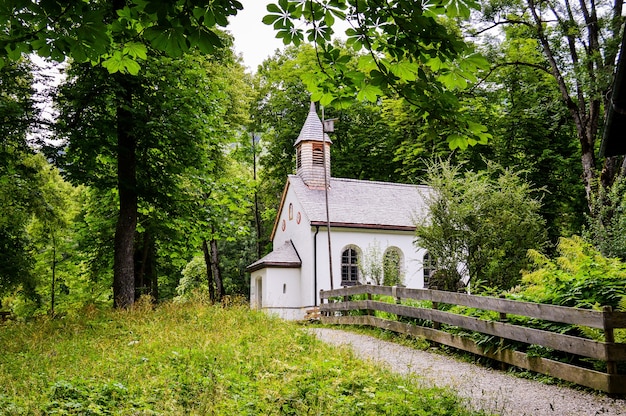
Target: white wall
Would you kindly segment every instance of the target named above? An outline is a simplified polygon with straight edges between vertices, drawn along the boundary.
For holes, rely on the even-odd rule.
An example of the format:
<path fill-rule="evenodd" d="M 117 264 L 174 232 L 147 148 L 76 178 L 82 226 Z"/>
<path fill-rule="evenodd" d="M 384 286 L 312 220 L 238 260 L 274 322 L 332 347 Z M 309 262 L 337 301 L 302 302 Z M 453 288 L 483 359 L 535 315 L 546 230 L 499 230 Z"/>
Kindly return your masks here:
<path fill-rule="evenodd" d="M 274 313 L 285 319 L 303 319 L 305 311 L 301 308 L 300 293 L 300 281 L 298 268 L 286 268 L 268 267 L 251 273 L 251 281 L 250 304 L 252 309 L 262 309 L 270 313 Z"/>
<path fill-rule="evenodd" d="M 300 291 L 297 295 L 300 306 L 310 306 L 314 305 L 314 287 L 313 272 L 314 268 L 313 247 L 313 236 L 310 226 L 310 220 L 306 215 L 291 189 L 288 189 L 285 198 L 282 212 L 280 212 L 276 230 L 273 241 L 274 247 L 278 247 L 288 240 L 293 241 L 302 263 L 299 273 L 301 283 L 300 287 Z M 292 205 L 292 215 L 290 216 L 289 205 Z"/>
<path fill-rule="evenodd" d="M 423 288 L 423 272 L 422 263 L 425 250 L 417 249 L 413 243 L 415 235 L 411 232 L 389 231 L 381 231 L 366 229 L 331 228 L 331 244 L 333 256 L 333 278 L 334 288 L 341 288 L 341 254 L 348 246 L 356 246 L 360 256 L 367 255 L 369 248 L 377 244 L 380 249 L 382 256 L 388 247 L 395 247 L 402 252 L 402 268 L 404 272 L 404 286 L 415 288 Z M 330 283 L 328 261 L 328 241 L 326 227 L 320 227 L 320 232 L 318 236 L 318 267 L 319 289 L 330 290 Z"/>

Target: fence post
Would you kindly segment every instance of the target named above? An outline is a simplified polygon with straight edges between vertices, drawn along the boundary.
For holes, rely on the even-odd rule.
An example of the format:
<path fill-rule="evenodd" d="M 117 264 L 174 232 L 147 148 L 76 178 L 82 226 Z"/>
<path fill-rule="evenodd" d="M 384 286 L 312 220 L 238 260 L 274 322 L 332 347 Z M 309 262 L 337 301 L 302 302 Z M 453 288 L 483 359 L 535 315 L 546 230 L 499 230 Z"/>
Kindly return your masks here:
<path fill-rule="evenodd" d="M 502 322 L 508 322 L 507 314 L 502 312 L 500 312 L 499 315 L 499 321 Z M 501 299 L 505 299 L 505 295 L 503 294 L 502 294 L 498 297 Z"/>
<path fill-rule="evenodd" d="M 366 315 L 369 316 L 370 316 L 374 315 L 374 311 L 370 309 L 367 309 L 366 311 Z M 369 301 L 373 300 L 372 299 L 372 294 L 371 294 L 368 289 L 367 297 L 368 303 L 369 305 Z M 369 285 L 372 283 L 368 282 L 366 283 Z"/>
<path fill-rule="evenodd" d="M 607 324 L 607 315 L 611 314 L 613 310 L 611 306 L 603 306 L 603 326 L 605 341 L 607 343 L 615 343 L 614 332 L 613 327 Z M 606 372 L 610 375 L 617 374 L 617 366 L 615 361 L 611 360 L 611 357 L 608 357 L 606 364 L 607 369 Z"/>
<path fill-rule="evenodd" d="M 322 296 L 324 291 L 321 288 L 319 292 L 320 305 L 320 309 L 321 309 L 324 303 L 324 298 Z M 324 316 L 329 316 L 328 313 L 329 312 L 322 312 L 321 315 Z"/>
<path fill-rule="evenodd" d="M 350 296 L 348 295 L 344 295 L 343 297 L 343 301 L 345 302 L 349 302 L 350 300 Z M 349 311 L 345 310 L 346 311 L 342 311 L 341 314 L 343 316 L 347 316 L 349 315 Z M 346 289 L 349 287 L 347 286 L 343 286 L 344 289 Z"/>
<path fill-rule="evenodd" d="M 438 322 L 433 321 L 433 329 L 438 330 L 440 329 L 440 323 Z M 432 304 L 432 309 L 438 310 L 438 302 L 433 301 Z M 428 289 L 434 290 L 438 290 L 436 285 L 433 287 Z"/>
<path fill-rule="evenodd" d="M 502 312 L 499 312 L 499 322 L 505 323 L 508 322 L 507 314 Z M 505 342 L 506 342 L 505 338 L 500 337 L 499 342 L 500 347 L 499 347 L 502 351 L 505 347 Z M 505 371 L 507 370 L 509 366 L 504 362 L 500 361 L 500 369 L 501 371 Z M 500 300 L 501 299 L 505 299 L 505 296 L 506 295 L 503 294 L 499 295 Z"/>
<path fill-rule="evenodd" d="M 401 298 L 397 296 L 397 286 L 392 286 L 391 291 L 392 289 L 392 297 L 396 298 L 395 299 L 395 303 L 397 304 L 401 304 Z"/>

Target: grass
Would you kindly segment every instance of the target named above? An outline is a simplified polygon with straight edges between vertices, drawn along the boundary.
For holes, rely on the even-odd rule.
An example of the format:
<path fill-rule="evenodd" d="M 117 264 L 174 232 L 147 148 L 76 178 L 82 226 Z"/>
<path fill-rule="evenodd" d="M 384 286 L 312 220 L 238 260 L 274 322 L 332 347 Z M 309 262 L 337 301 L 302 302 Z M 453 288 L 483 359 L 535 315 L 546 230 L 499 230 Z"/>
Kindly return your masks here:
<path fill-rule="evenodd" d="M 370 363 L 357 360 L 348 349 L 328 346 L 307 333 L 302 327 L 270 317 L 242 306 L 220 307 L 196 301 L 182 304 L 166 303 L 154 309 L 148 304 L 141 304 L 129 311 L 105 311 L 90 309 L 59 319 L 42 318 L 26 322 L 10 322 L 0 328 L 0 415 L 321 415 L 330 414 L 353 415 L 472 415 L 479 414 L 465 409 L 463 401 L 447 390 L 420 387 L 418 379 L 393 374 Z"/>

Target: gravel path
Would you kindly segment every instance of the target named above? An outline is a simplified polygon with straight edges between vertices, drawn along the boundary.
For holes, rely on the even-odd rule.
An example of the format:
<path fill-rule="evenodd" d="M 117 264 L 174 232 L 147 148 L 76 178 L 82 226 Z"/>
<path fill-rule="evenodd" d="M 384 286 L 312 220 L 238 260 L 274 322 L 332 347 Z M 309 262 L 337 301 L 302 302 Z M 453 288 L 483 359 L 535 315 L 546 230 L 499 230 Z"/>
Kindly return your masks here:
<path fill-rule="evenodd" d="M 472 407 L 496 414 L 510 416 L 526 415 L 530 416 L 599 415 L 626 415 L 626 399 L 615 399 L 563 387 L 559 387 L 519 378 L 505 373 L 456 360 L 452 358 L 406 347 L 372 337 L 339 330 L 311 327 L 310 331 L 320 339 L 331 344 L 351 346 L 357 356 L 383 363 L 394 371 L 404 374 L 412 373 L 417 374 L 426 386 L 450 387 L 461 396 L 469 399 Z"/>

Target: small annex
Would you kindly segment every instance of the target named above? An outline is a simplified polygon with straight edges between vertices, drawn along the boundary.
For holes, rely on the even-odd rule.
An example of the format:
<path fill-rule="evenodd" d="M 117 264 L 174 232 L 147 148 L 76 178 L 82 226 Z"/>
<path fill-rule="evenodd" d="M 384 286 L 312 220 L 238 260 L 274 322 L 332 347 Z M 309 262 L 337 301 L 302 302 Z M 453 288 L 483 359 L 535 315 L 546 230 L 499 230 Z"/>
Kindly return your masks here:
<path fill-rule="evenodd" d="M 319 291 L 331 289 L 331 262 L 332 264 L 333 288 L 368 283 L 359 265 L 375 258 L 387 264 L 386 270 L 392 270 L 394 275 L 400 277 L 404 287 L 425 288 L 433 271 L 430 257 L 426 251 L 414 245 L 415 220 L 424 214 L 424 199 L 429 191 L 429 187 L 412 185 L 338 178 L 331 177 L 330 148 L 332 144 L 312 103 L 308 116 L 294 145 L 296 153 L 296 175 L 288 175 L 272 234 L 273 251 L 249 266 L 251 292 L 250 297 L 251 307 L 277 314 L 286 319 L 303 319 L 307 310 L 319 305 Z M 330 238 L 327 230 L 330 221 Z M 329 206 L 327 218 L 326 200 Z"/>

